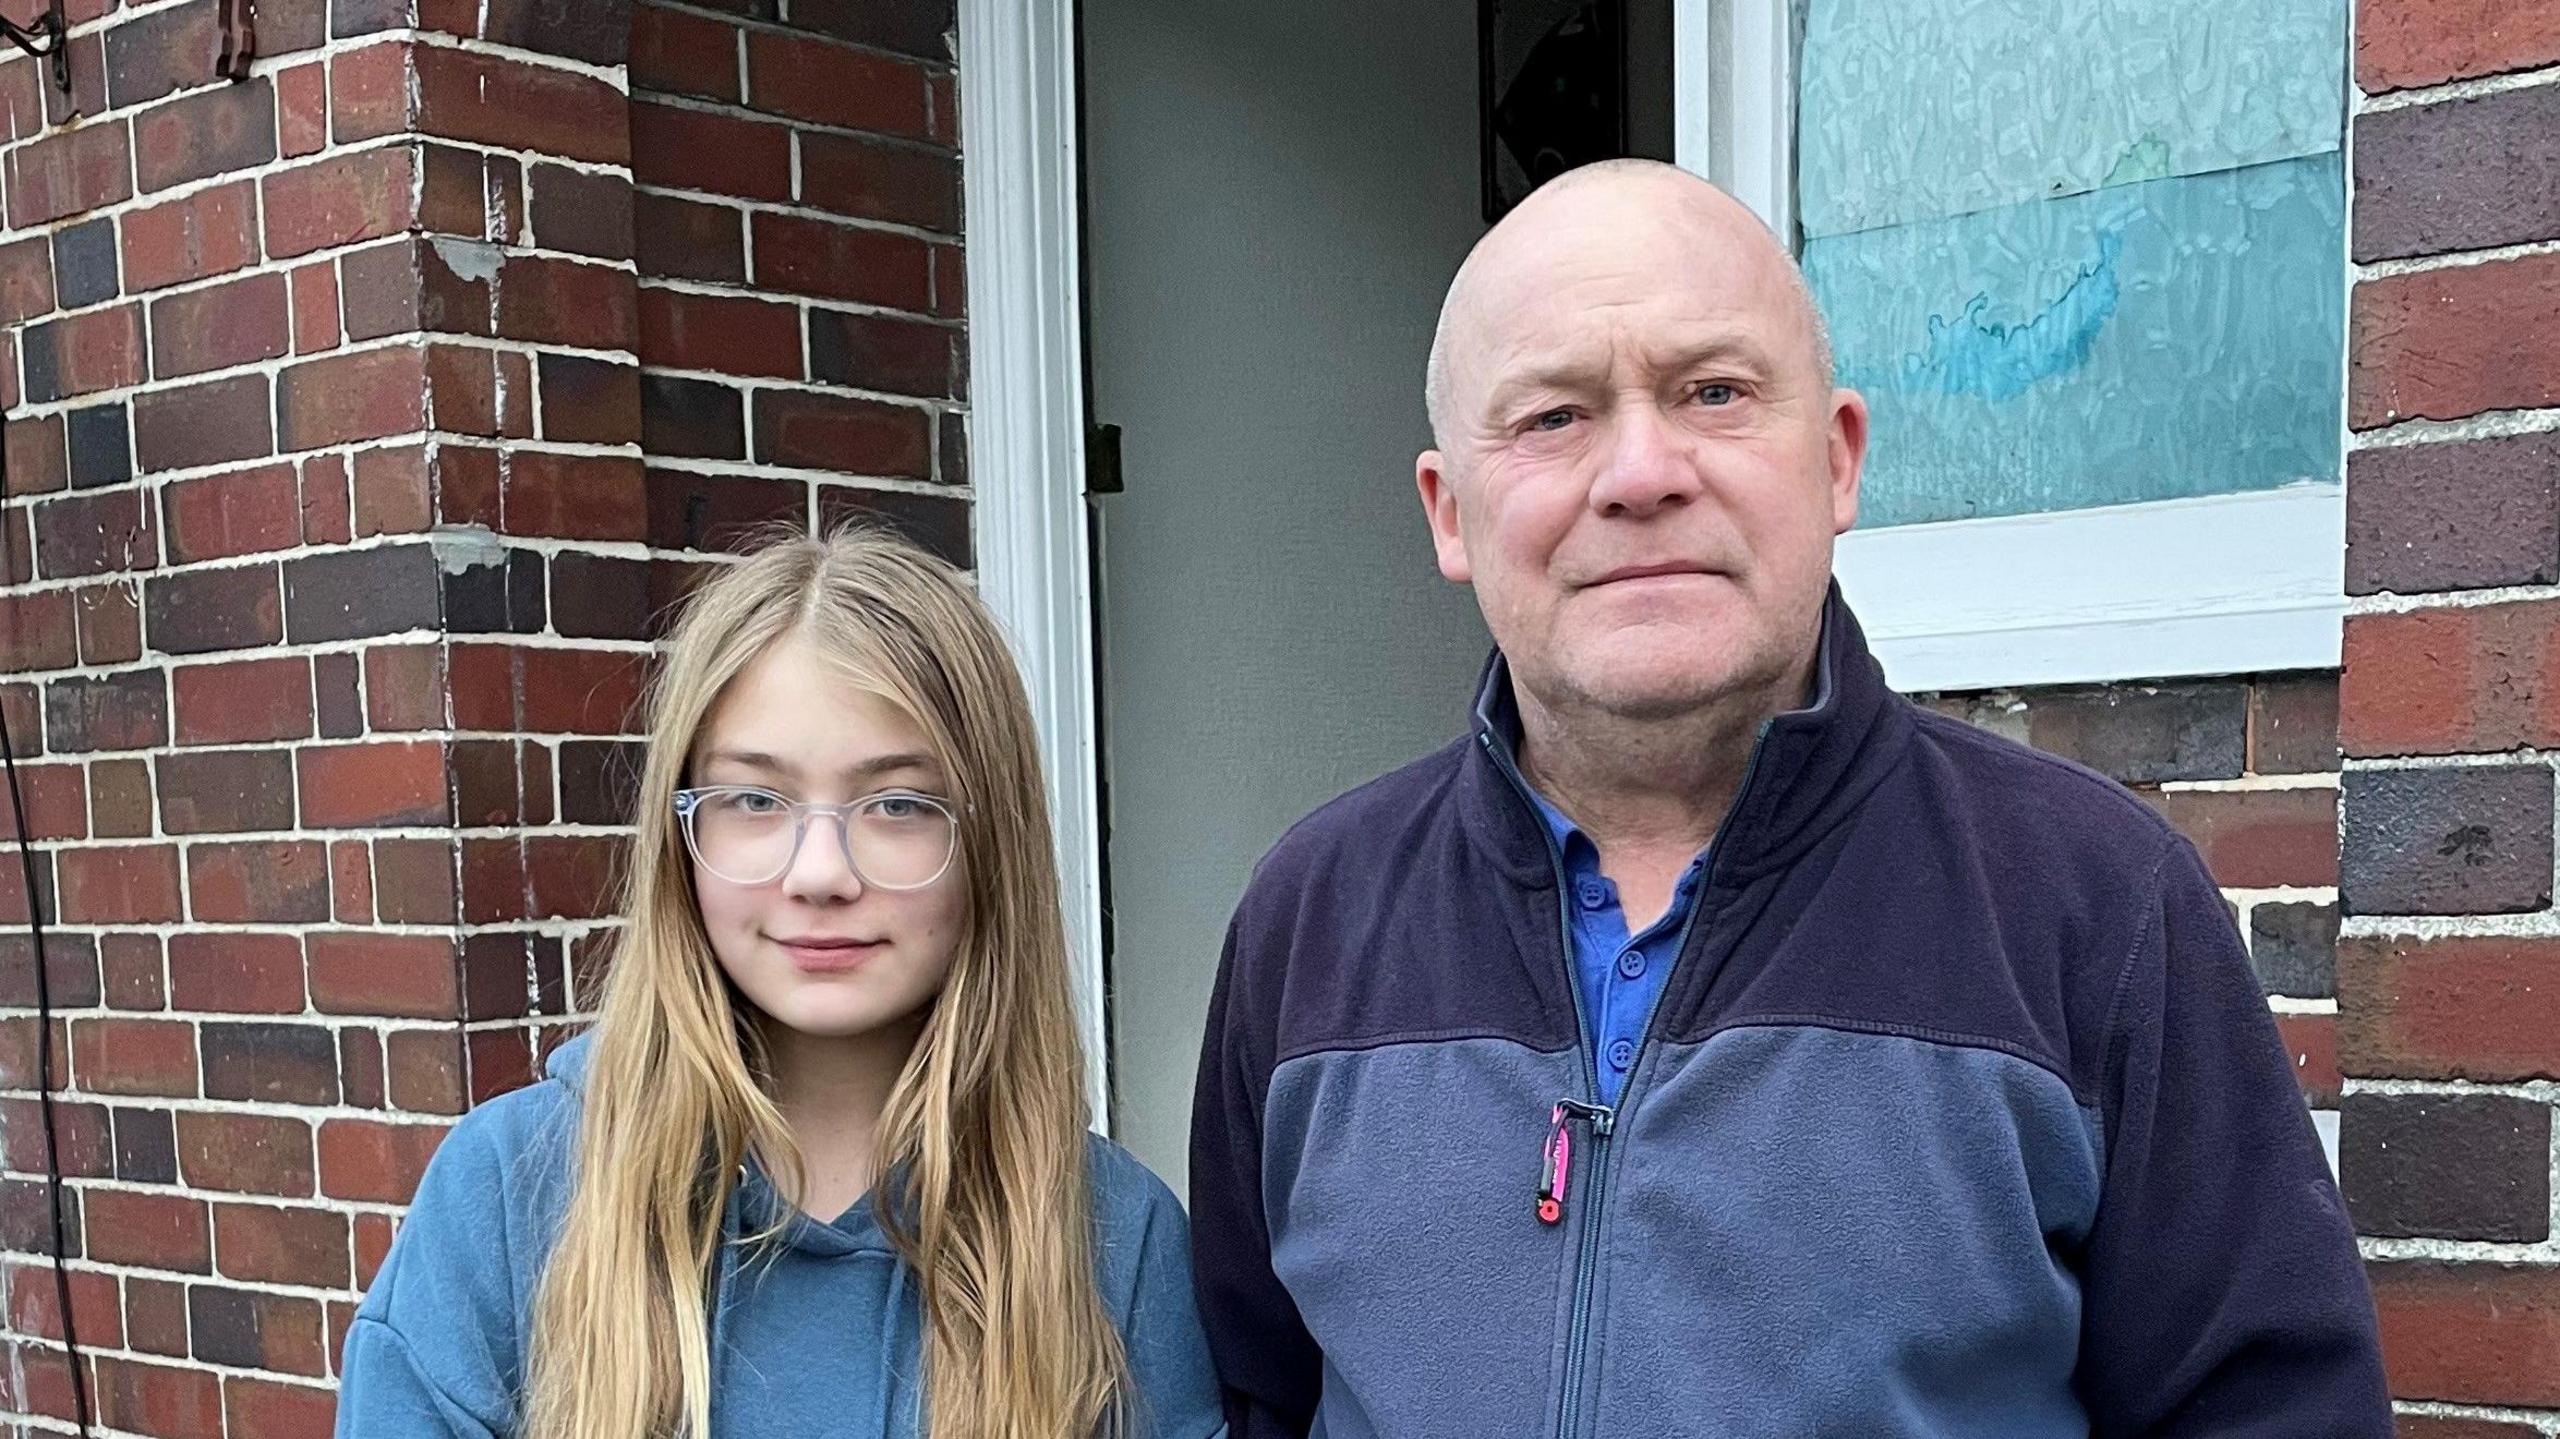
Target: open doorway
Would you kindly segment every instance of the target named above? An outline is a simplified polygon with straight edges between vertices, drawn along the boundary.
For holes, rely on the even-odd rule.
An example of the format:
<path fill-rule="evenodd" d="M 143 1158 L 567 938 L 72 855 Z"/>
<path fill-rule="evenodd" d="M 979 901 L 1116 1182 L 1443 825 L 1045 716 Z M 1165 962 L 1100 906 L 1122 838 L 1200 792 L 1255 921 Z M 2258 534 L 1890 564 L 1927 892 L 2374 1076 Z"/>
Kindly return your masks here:
<path fill-rule="evenodd" d="M 1414 454 L 1428 443 L 1421 383 L 1434 320 L 1448 278 L 1485 227 L 1477 6 L 1448 0 L 1308 0 L 1282 7 L 1225 0 L 1082 0 L 1085 291 L 1091 420 L 1119 428 L 1120 492 L 1097 497 L 1093 562 L 1106 841 L 1113 1132 L 1181 1191 L 1199 1033 L 1229 914 L 1257 859 L 1292 821 L 1328 798 L 1459 735 L 1487 641 L 1470 594 L 1439 579 L 1410 479 Z M 1630 152 L 1671 158 L 1671 0 L 1628 0 L 1623 61 Z"/>

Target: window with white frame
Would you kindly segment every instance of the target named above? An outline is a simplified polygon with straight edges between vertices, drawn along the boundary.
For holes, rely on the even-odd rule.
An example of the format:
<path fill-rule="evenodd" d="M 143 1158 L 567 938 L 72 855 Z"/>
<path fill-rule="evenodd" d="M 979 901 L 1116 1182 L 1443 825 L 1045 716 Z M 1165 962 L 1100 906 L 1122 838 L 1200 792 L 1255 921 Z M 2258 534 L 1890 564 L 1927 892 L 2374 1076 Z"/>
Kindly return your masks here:
<path fill-rule="evenodd" d="M 1897 688 L 1942 690 L 2335 666 L 2342 602 L 2346 7 L 2335 0 L 2079 0 L 1697 0 L 1686 13 L 1684 161 L 1726 183 L 1801 242 L 1802 263 L 1831 327 L 1842 382 L 1867 394 L 1875 416 L 1861 523 L 1840 545 L 1839 571 Z"/>

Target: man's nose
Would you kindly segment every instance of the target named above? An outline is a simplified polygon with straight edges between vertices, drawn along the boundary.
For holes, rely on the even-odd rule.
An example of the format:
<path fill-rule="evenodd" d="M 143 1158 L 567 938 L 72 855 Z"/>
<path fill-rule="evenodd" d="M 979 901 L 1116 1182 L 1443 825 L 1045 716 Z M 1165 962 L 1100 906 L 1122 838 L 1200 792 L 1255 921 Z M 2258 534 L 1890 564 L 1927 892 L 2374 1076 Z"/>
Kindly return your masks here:
<path fill-rule="evenodd" d="M 1623 405 L 1612 415 L 1591 496 L 1592 508 L 1609 515 L 1641 517 L 1697 497 L 1702 482 L 1673 422 L 1653 403 Z"/>

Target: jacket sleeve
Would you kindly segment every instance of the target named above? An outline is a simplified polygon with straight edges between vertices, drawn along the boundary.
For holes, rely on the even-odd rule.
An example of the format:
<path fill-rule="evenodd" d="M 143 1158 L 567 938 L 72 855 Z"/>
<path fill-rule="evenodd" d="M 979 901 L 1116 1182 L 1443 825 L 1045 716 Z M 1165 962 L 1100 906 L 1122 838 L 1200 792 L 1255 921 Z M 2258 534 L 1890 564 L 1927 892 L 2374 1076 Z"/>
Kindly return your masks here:
<path fill-rule="evenodd" d="M 2086 1254 L 2084 1336 L 2078 1386 L 2098 1436 L 2215 1436 L 2224 1439 L 2385 1439 L 2393 1433 L 2372 1299 L 2349 1221 L 2277 1031 L 2221 895 L 2190 844 L 2172 836 L 2158 871 L 2158 898 L 2115 981 L 2103 1096 L 2107 1142 L 2104 1189 Z"/>
<path fill-rule="evenodd" d="M 1309 1433 L 1320 1392 L 1321 1356 L 1292 1299 L 1275 1274 L 1262 1195 L 1261 1101 L 1269 1080 L 1269 1017 L 1254 1014 L 1242 994 L 1240 920 L 1229 932 L 1210 1009 L 1194 1105 L 1190 1171 L 1193 1267 L 1199 1312 L 1220 1377 L 1225 1413 L 1234 1439 L 1296 1439 Z"/>

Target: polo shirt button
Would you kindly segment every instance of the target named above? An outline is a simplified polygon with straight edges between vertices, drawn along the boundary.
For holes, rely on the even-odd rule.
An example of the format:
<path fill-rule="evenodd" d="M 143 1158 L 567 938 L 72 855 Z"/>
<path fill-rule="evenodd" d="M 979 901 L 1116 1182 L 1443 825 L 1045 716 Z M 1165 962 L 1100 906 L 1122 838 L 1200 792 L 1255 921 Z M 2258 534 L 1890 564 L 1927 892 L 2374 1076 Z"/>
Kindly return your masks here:
<path fill-rule="evenodd" d="M 1647 959 L 1641 951 L 1636 949 L 1628 949 L 1620 955 L 1617 964 L 1617 970 L 1622 977 L 1628 980 L 1641 979 L 1647 968 Z"/>
<path fill-rule="evenodd" d="M 1626 1071 L 1633 1062 L 1635 1047 L 1632 1041 L 1623 1038 L 1612 1042 L 1607 1052 L 1607 1058 L 1612 1068 L 1619 1071 Z"/>
<path fill-rule="evenodd" d="M 1609 892 L 1605 883 L 1599 880 L 1586 878 L 1579 882 L 1577 888 L 1579 902 L 1586 909 L 1596 910 L 1604 907 L 1609 901 Z"/>

